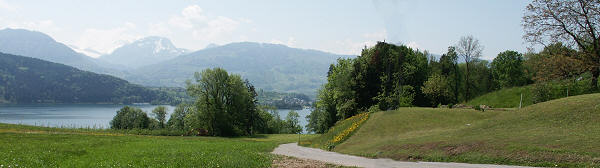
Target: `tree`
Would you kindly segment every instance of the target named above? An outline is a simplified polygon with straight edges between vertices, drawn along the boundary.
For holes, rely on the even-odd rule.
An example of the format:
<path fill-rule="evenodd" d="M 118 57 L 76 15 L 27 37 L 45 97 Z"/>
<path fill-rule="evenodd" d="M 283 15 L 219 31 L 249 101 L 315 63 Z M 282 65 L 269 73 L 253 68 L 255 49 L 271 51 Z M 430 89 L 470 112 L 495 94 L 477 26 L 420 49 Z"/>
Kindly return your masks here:
<path fill-rule="evenodd" d="M 459 101 L 459 91 L 460 83 L 458 65 L 458 56 L 456 52 L 456 48 L 452 46 L 451 45 L 448 49 L 447 53 L 442 55 L 440 58 L 441 72 L 442 76 L 446 76 L 450 85 L 452 91 L 454 96 L 452 102 L 455 103 Z"/>
<path fill-rule="evenodd" d="M 473 61 L 478 59 L 481 55 L 482 49 L 483 51 L 483 47 L 484 46 L 480 45 L 479 40 L 474 38 L 473 36 L 469 35 L 470 36 L 465 36 L 461 37 L 461 38 L 456 47 L 456 48 L 458 55 L 462 56 L 465 61 L 466 65 L 465 80 L 465 100 L 469 100 L 470 98 L 470 84 L 469 80 L 470 72 L 470 65 Z"/>
<path fill-rule="evenodd" d="M 526 84 L 526 80 L 524 72 L 523 61 L 523 55 L 515 51 L 506 51 L 498 54 L 491 64 L 491 69 L 493 78 L 495 82 L 499 84 L 500 87 L 504 87 L 521 86 Z"/>
<path fill-rule="evenodd" d="M 432 101 L 432 105 L 445 104 L 449 103 L 450 98 L 451 99 L 452 95 L 449 87 L 447 78 L 441 75 L 437 74 L 433 74 L 424 84 L 421 89 L 426 96 L 427 97 Z"/>
<path fill-rule="evenodd" d="M 196 98 L 195 107 L 195 114 L 191 115 L 190 120 L 196 129 L 203 128 L 208 130 L 209 134 L 217 136 L 230 136 L 245 135 L 249 134 L 249 124 L 255 120 L 249 122 L 248 117 L 256 114 L 248 114 L 255 112 L 255 106 L 251 105 L 256 103 L 255 98 L 255 94 L 249 91 L 249 85 L 245 84 L 239 75 L 234 74 L 230 75 L 224 69 L 218 68 L 204 70 L 200 73 L 195 73 L 195 83 L 188 81 L 187 86 L 188 94 Z"/>
<path fill-rule="evenodd" d="M 185 125 L 185 118 L 187 115 L 192 113 L 194 108 L 191 105 L 182 103 L 182 104 L 177 105 L 177 106 L 174 110 L 174 111 L 171 115 L 167 123 L 167 126 L 171 129 L 179 130 L 183 130 L 186 128 Z"/>
<path fill-rule="evenodd" d="M 286 124 L 286 133 L 291 133 L 296 134 L 302 132 L 302 127 L 299 123 L 299 114 L 293 110 L 292 110 L 287 114 L 285 122 Z"/>
<path fill-rule="evenodd" d="M 539 83 L 539 82 L 558 81 L 566 79 L 573 78 L 585 72 L 584 63 L 579 59 L 577 59 L 578 55 L 579 55 L 577 51 L 565 46 L 561 43 L 556 43 L 546 46 L 541 52 L 534 54 L 528 54 L 526 64 L 533 72 L 533 80 Z"/>
<path fill-rule="evenodd" d="M 594 0 L 534 0 L 526 7 L 526 12 L 523 18 L 523 27 L 525 31 L 524 39 L 533 44 L 541 44 L 546 46 L 546 43 L 565 42 L 567 46 L 576 45 L 580 50 L 586 54 L 582 57 L 587 68 L 592 74 L 592 89 L 597 90 L 598 77 L 600 74 L 600 31 L 600 1 Z"/>
<path fill-rule="evenodd" d="M 245 110 L 246 114 L 245 119 L 246 132 L 248 135 L 252 135 L 256 132 L 253 130 L 259 129 L 264 126 L 263 125 L 264 121 L 261 117 L 258 111 L 257 105 L 258 103 L 258 98 L 257 100 L 258 95 L 254 86 L 247 80 L 246 79 L 244 83 L 246 87 L 248 92 L 248 96 L 245 105 L 246 105 Z"/>
<path fill-rule="evenodd" d="M 138 108 L 126 106 L 117 111 L 117 113 L 110 122 L 111 128 L 114 129 L 133 129 L 135 128 L 140 129 L 144 129 L 149 128 L 150 122 L 150 120 L 145 112 Z"/>
<path fill-rule="evenodd" d="M 167 114 L 166 109 L 167 111 L 166 107 L 162 106 L 159 106 L 152 110 L 152 113 L 156 120 L 158 120 L 160 129 L 161 128 L 165 128 L 166 112 Z"/>

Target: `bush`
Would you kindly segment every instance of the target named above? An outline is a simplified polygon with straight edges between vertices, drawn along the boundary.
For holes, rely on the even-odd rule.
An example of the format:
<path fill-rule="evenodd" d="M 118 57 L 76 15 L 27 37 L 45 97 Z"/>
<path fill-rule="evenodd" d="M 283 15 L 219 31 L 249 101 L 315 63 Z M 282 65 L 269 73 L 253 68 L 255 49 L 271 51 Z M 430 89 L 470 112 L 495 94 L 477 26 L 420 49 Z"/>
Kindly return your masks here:
<path fill-rule="evenodd" d="M 144 129 L 149 128 L 151 120 L 150 119 L 145 112 L 144 112 L 139 108 L 138 108 L 126 106 L 117 111 L 116 115 L 110 123 L 110 125 L 112 129 L 133 129 L 135 128 L 140 129 Z"/>
<path fill-rule="evenodd" d="M 539 83 L 534 84 L 532 91 L 533 99 L 533 103 L 538 103 L 569 96 L 573 96 L 585 94 L 593 93 L 594 91 L 591 86 L 591 82 L 592 82 L 590 73 L 586 73 L 582 75 L 571 79 L 559 81 L 554 81 Z"/>

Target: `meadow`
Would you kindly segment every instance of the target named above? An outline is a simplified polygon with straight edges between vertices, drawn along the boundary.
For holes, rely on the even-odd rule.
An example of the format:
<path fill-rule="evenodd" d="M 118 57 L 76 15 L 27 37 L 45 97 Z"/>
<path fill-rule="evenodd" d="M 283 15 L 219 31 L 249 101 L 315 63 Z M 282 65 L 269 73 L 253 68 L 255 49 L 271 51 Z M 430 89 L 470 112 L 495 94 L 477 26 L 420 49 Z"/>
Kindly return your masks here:
<path fill-rule="evenodd" d="M 589 95 L 574 96 L 531 105 L 519 110 L 498 111 L 488 110 L 483 112 L 470 109 L 425 108 L 401 108 L 397 110 L 372 113 L 367 121 L 350 137 L 342 143 L 336 146 L 332 151 L 349 154 L 377 158 L 391 158 L 397 160 L 420 161 L 479 163 L 535 166 L 546 167 L 600 167 L 600 94 L 587 94 Z M 317 137 L 302 143 L 308 144 L 321 141 L 326 137 Z M 342 122 L 335 127 L 348 127 Z M 330 134 L 326 132 L 323 136 Z"/>
<path fill-rule="evenodd" d="M 269 153 L 280 144 L 298 141 L 299 136 L 295 134 L 258 135 L 251 137 L 238 137 L 234 138 L 212 137 L 153 136 L 124 134 L 107 130 L 50 128 L 7 124 L 0 124 L 0 163 L 0 167 L 143 167 L 271 167 L 272 160 L 280 158 Z M 301 139 L 313 137 L 315 135 L 301 135 Z"/>

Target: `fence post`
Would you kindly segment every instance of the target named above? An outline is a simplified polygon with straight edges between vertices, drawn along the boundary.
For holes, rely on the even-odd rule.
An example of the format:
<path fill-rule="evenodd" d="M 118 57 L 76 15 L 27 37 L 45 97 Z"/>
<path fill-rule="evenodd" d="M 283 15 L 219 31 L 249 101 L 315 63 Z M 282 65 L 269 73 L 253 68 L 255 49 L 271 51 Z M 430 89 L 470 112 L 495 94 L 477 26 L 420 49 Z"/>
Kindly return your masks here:
<path fill-rule="evenodd" d="M 523 94 L 521 93 L 520 101 L 519 108 L 520 110 L 522 107 Z"/>

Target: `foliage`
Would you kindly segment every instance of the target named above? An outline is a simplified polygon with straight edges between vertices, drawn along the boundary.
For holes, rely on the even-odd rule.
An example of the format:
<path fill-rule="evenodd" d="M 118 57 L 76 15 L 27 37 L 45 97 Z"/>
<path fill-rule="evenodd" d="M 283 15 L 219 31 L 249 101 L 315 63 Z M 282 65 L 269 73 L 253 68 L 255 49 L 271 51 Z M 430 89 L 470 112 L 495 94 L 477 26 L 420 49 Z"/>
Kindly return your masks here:
<path fill-rule="evenodd" d="M 310 97 L 304 94 L 298 93 L 282 93 L 269 91 L 265 91 L 261 89 L 258 92 L 258 97 L 257 97 L 259 105 L 269 106 L 273 106 L 279 109 L 298 109 L 298 110 L 310 105 L 312 101 Z"/>
<path fill-rule="evenodd" d="M 580 52 L 584 53 L 580 58 L 583 63 L 585 69 L 592 73 L 592 81 L 590 86 L 596 91 L 598 79 L 600 75 L 600 13 L 598 9 L 600 6 L 600 1 L 564 0 L 534 0 L 527 6 L 523 21 L 523 25 L 525 32 L 524 39 L 533 44 L 543 44 L 560 42 L 564 42 L 569 46 L 576 45 Z"/>
<path fill-rule="evenodd" d="M 251 129 L 258 113 L 256 113 L 256 103 L 255 98 L 256 94 L 251 86 L 248 82 L 244 82 L 239 75 L 230 75 L 224 70 L 220 68 L 208 69 L 194 75 L 195 79 L 195 83 L 188 82 L 187 87 L 189 94 L 196 98 L 195 107 L 195 114 L 193 114 L 197 121 L 190 127 L 195 128 L 202 128 L 208 130 L 209 134 L 217 136 L 225 136 L 248 135 L 252 133 Z"/>
<path fill-rule="evenodd" d="M 565 97 L 569 96 L 573 96 L 585 94 L 594 93 L 592 86 L 591 88 L 592 76 L 590 73 L 585 73 L 583 75 L 569 79 L 558 81 L 539 82 L 533 85 L 532 92 L 533 98 L 532 96 L 533 103 L 538 103 L 556 99 Z"/>
<path fill-rule="evenodd" d="M 337 64 L 331 65 L 327 74 L 328 78 L 327 82 L 318 93 L 314 109 L 309 118 L 308 130 L 320 133 L 324 132 L 336 122 L 351 117 L 376 105 L 381 110 L 385 110 L 408 106 L 429 104 L 421 90 L 421 86 L 426 79 L 429 70 L 428 68 L 427 53 L 419 52 L 405 46 L 398 46 L 380 42 L 372 48 L 365 48 L 362 52 L 361 56 L 353 59 L 338 59 Z"/>
<path fill-rule="evenodd" d="M 179 130 L 189 130 L 190 128 L 186 129 L 185 118 L 188 115 L 192 113 L 195 108 L 192 105 L 188 104 L 182 104 L 184 103 L 177 105 L 170 117 L 167 123 L 167 127 L 170 129 Z"/>
<path fill-rule="evenodd" d="M 456 46 L 456 51 L 459 56 L 463 57 L 463 58 L 465 62 L 465 88 L 465 100 L 469 100 L 472 96 L 470 91 L 471 85 L 470 77 L 471 73 L 470 69 L 470 65 L 473 61 L 477 61 L 481 55 L 482 49 L 483 51 L 483 46 L 478 42 L 480 41 L 472 36 L 463 36 L 461 38 Z"/>
<path fill-rule="evenodd" d="M 158 122 L 159 128 L 165 128 L 166 115 L 167 111 L 166 113 L 167 110 L 165 106 L 159 106 L 152 110 L 152 114 Z"/>
<path fill-rule="evenodd" d="M 461 77 L 460 79 L 461 73 L 460 71 L 459 73 L 458 62 L 458 55 L 456 52 L 456 48 L 452 46 L 448 47 L 448 51 L 440 57 L 439 61 L 440 65 L 440 73 L 441 75 L 446 77 L 448 83 L 449 89 L 450 89 L 453 96 L 449 101 L 450 102 L 457 103 L 459 100 L 459 96 L 460 92 L 459 92 Z M 430 65 L 433 70 L 434 67 Z"/>
<path fill-rule="evenodd" d="M 451 95 L 451 91 L 450 89 L 448 80 L 443 76 L 437 74 L 433 74 L 424 84 L 421 89 L 425 95 L 425 96 L 431 100 L 432 100 L 432 105 L 443 104 L 447 104 L 452 101 L 451 100 L 453 95 Z"/>
<path fill-rule="evenodd" d="M 160 93 L 159 98 L 152 101 L 149 103 L 154 105 L 159 104 L 168 104 L 173 106 L 177 106 L 179 104 L 186 103 L 190 103 L 194 102 L 193 98 L 189 96 L 186 92 L 186 89 L 181 87 L 147 87 L 148 89 L 156 91 Z"/>
<path fill-rule="evenodd" d="M 297 134 L 302 132 L 302 127 L 299 123 L 299 117 L 300 117 L 298 113 L 292 110 L 292 111 L 289 112 L 286 117 L 285 124 L 286 127 L 284 133 Z"/>
<path fill-rule="evenodd" d="M 556 80 L 562 80 L 575 77 L 581 74 L 585 71 L 583 64 L 584 64 L 579 58 L 582 54 L 566 46 L 561 43 L 556 43 L 546 47 L 539 53 L 532 53 L 527 55 L 528 59 L 526 62 L 527 66 L 531 67 L 533 75 L 533 79 L 537 82 L 544 82 Z"/>
<path fill-rule="evenodd" d="M 508 50 L 501 53 L 495 58 L 491 64 L 491 71 L 495 82 L 502 88 L 512 87 L 517 86 L 522 86 L 527 84 L 527 79 L 524 73 L 523 60 L 523 55 L 515 51 Z"/>
<path fill-rule="evenodd" d="M 127 106 L 125 106 L 119 110 L 110 122 L 111 128 L 114 129 L 145 129 L 149 128 L 150 124 L 150 119 L 145 112 L 144 112 L 139 108 Z"/>

